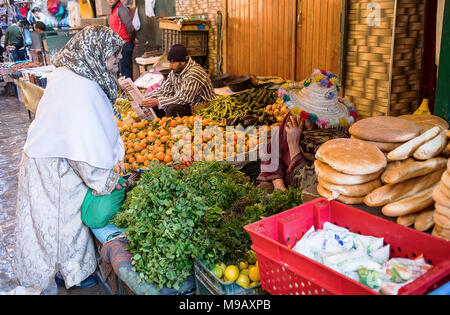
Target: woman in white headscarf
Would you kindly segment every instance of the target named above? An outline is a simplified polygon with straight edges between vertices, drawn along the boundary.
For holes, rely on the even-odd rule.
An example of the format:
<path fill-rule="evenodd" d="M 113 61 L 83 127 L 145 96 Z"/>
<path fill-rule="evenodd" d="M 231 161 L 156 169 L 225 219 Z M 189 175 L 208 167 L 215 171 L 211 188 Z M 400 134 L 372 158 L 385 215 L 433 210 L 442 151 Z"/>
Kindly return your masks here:
<path fill-rule="evenodd" d="M 15 274 L 22 286 L 38 288 L 56 293 L 55 276 L 58 272 L 63 277 L 66 288 L 82 285 L 91 278 L 97 267 L 94 245 L 88 228 L 82 224 L 80 210 L 86 193 L 90 187 L 96 195 L 108 195 L 115 189 L 123 189 L 118 183 L 119 175 L 113 170 L 124 158 L 124 146 L 119 133 L 114 115 L 114 104 L 118 88 L 116 79 L 123 41 L 116 33 L 107 27 L 97 26 L 90 26 L 74 36 L 60 52 L 55 63 L 56 68 L 48 78 L 48 84 L 37 110 L 36 117 L 29 129 L 19 172 L 18 201 L 16 213 Z"/>

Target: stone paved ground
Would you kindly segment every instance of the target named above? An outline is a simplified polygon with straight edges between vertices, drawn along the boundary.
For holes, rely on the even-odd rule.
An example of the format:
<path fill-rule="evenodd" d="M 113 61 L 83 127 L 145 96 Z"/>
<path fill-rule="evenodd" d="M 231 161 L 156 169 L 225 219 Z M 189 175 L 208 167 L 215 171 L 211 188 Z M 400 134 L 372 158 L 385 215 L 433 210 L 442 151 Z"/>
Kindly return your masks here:
<path fill-rule="evenodd" d="M 30 121 L 28 113 L 23 104 L 20 103 L 16 97 L 11 97 L 6 95 L 1 81 L 0 84 L 0 292 L 7 292 L 13 289 L 18 285 L 12 270 L 12 254 L 14 246 L 14 235 L 15 213 L 17 182 L 18 163 L 19 164 Z M 102 295 L 109 294 L 103 286 L 99 284 L 93 288 L 80 290 L 67 290 L 63 288 L 59 288 L 58 295 Z"/>

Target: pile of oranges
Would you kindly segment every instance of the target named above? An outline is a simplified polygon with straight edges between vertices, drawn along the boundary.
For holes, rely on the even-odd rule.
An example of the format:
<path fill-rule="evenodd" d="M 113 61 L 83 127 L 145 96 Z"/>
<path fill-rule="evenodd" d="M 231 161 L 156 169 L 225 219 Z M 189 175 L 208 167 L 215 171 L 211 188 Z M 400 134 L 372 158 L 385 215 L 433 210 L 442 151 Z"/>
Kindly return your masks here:
<path fill-rule="evenodd" d="M 227 157 L 227 151 L 232 153 L 234 157 L 240 152 L 248 152 L 250 147 L 250 140 L 248 136 L 245 136 L 245 142 L 238 141 L 239 133 L 235 133 L 226 142 L 226 127 L 199 116 L 189 116 L 191 117 L 158 118 L 152 121 L 145 120 L 126 125 L 118 122 L 119 129 L 125 148 L 125 155 L 123 167 L 123 175 L 137 169 L 146 169 L 150 168 L 152 163 L 161 163 L 167 165 L 183 162 L 188 162 L 198 158 L 210 161 L 217 160 L 218 154 L 225 161 Z M 223 141 L 220 153 L 215 151 L 215 145 L 211 144 L 214 134 L 211 135 L 205 132 L 207 127 L 215 127 L 223 133 Z M 201 123 L 202 129 L 201 138 L 194 137 L 194 129 L 196 120 Z M 175 132 L 179 130 L 183 130 L 189 132 L 190 134 Z M 211 150 L 204 150 L 208 146 Z"/>

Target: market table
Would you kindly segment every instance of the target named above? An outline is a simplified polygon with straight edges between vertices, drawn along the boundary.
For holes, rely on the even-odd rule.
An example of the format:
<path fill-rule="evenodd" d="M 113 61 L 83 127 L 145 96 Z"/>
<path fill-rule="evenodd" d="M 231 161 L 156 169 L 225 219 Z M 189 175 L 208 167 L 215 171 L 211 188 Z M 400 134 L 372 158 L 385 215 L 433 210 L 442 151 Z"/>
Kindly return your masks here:
<path fill-rule="evenodd" d="M 23 78 L 17 79 L 18 93 L 20 89 L 20 91 L 23 95 L 23 100 L 18 99 L 22 101 L 29 112 L 36 113 L 37 107 L 44 92 L 43 88 Z"/>

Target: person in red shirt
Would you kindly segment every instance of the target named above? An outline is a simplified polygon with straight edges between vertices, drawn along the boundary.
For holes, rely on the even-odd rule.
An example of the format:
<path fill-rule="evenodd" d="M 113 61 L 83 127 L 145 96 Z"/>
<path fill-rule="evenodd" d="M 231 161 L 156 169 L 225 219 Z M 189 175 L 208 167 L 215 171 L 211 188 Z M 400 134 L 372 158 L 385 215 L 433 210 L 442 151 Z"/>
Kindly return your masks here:
<path fill-rule="evenodd" d="M 109 20 L 109 27 L 119 34 L 119 35 L 125 42 L 121 52 L 123 57 L 119 64 L 120 74 L 125 77 L 133 79 L 132 76 L 132 55 L 135 43 L 137 41 L 135 37 L 136 32 L 132 23 L 132 18 L 129 9 L 119 0 L 107 0 L 108 4 L 111 6 L 111 10 Z"/>

